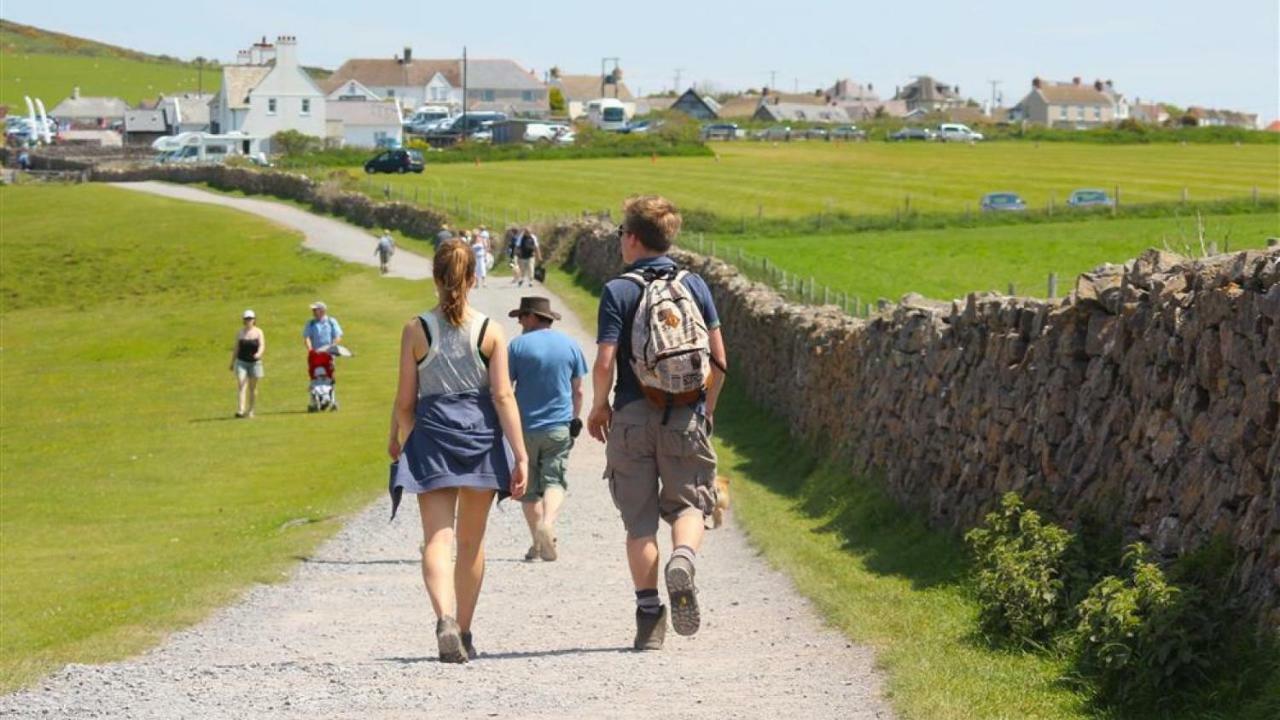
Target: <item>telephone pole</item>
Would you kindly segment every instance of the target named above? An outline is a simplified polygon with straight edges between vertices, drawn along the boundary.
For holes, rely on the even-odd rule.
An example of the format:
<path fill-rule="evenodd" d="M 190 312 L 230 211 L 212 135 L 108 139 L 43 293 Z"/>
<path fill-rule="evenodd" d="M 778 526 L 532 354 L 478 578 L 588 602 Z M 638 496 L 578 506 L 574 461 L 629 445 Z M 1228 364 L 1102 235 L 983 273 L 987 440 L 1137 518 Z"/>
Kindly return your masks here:
<path fill-rule="evenodd" d="M 1003 82 L 999 80 L 990 80 L 989 82 L 992 88 L 991 104 L 988 112 L 993 113 L 996 108 L 998 100 L 998 86 Z"/>
<path fill-rule="evenodd" d="M 770 80 L 769 89 L 775 92 L 777 91 L 776 80 L 777 70 L 769 70 Z"/>
<path fill-rule="evenodd" d="M 680 94 L 681 78 L 684 68 L 676 68 L 674 71 L 674 77 L 673 92 L 678 95 Z"/>

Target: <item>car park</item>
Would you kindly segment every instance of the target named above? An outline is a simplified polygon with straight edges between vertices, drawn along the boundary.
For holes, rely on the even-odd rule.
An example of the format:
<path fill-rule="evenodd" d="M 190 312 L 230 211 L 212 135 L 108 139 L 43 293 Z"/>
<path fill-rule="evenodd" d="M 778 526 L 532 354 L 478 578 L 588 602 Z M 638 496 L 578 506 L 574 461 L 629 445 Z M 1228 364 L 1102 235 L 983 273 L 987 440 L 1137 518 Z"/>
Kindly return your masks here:
<path fill-rule="evenodd" d="M 1075 208 L 1100 207 L 1110 207 L 1114 205 L 1114 201 L 1107 195 L 1105 191 L 1093 189 L 1080 189 L 1072 192 L 1067 202 L 1068 206 Z"/>
<path fill-rule="evenodd" d="M 423 172 L 425 165 L 422 153 L 418 150 L 402 149 L 385 150 L 363 164 L 365 172 L 370 174 L 379 173 L 402 173 L 413 172 L 419 174 Z"/>
<path fill-rule="evenodd" d="M 788 126 L 773 126 L 762 130 L 757 133 L 756 138 L 763 140 L 789 140 L 792 136 L 792 129 Z"/>
<path fill-rule="evenodd" d="M 834 140 L 845 140 L 860 141 L 868 139 L 865 131 L 853 125 L 847 125 L 845 126 L 839 126 L 831 130 L 830 137 Z"/>
<path fill-rule="evenodd" d="M 823 140 L 829 139 L 830 135 L 828 130 L 826 128 L 818 127 L 812 127 L 801 131 L 802 136 L 808 139 Z"/>
<path fill-rule="evenodd" d="M 1027 207 L 1025 202 L 1018 194 L 1010 192 L 993 192 L 983 196 L 980 202 L 980 209 L 984 212 L 1010 212 L 1025 211 Z"/>
<path fill-rule="evenodd" d="M 503 121 L 507 119 L 507 114 L 499 112 L 470 112 L 464 115 L 459 115 L 442 122 L 426 134 L 428 138 L 449 141 L 469 137 L 481 129 L 484 124 Z"/>
<path fill-rule="evenodd" d="M 940 125 L 936 135 L 937 139 L 944 142 L 975 142 L 984 140 L 984 135 L 971 129 L 967 125 L 956 123 L 944 123 Z"/>
<path fill-rule="evenodd" d="M 935 135 L 933 131 L 927 128 L 913 127 L 904 127 L 887 136 L 889 140 L 897 142 L 904 141 L 929 141 L 934 139 Z"/>
<path fill-rule="evenodd" d="M 707 125 L 703 127 L 702 132 L 704 139 L 711 140 L 717 139 L 724 140 L 731 140 L 736 139 L 739 135 L 739 128 L 737 124 L 733 123 L 717 123 Z"/>

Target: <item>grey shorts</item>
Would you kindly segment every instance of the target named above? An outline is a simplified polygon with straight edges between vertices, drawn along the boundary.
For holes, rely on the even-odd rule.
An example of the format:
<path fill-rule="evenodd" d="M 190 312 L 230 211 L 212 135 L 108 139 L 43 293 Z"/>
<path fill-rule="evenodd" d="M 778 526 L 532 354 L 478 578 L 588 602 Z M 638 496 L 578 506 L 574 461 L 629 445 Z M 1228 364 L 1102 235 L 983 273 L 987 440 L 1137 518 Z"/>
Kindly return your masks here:
<path fill-rule="evenodd" d="M 249 377 L 256 378 L 260 378 L 264 377 L 264 369 L 262 361 L 247 362 L 237 359 L 235 360 L 235 373 L 239 381 Z"/>
<path fill-rule="evenodd" d="M 529 481 L 526 493 L 521 499 L 525 502 L 536 502 L 542 499 L 549 487 L 556 486 L 567 493 L 566 464 L 573 442 L 566 425 L 547 429 L 527 431 L 523 436 L 529 460 Z"/>
<path fill-rule="evenodd" d="M 697 512 L 704 518 L 712 513 L 716 500 L 715 480 L 717 458 L 711 443 L 709 422 L 690 407 L 674 408 L 666 425 L 662 423 L 663 411 L 643 399 L 630 403 L 614 413 L 606 449 L 607 464 L 605 474 L 614 503 L 620 513 L 629 538 L 656 536 L 660 518 L 670 523 L 686 513 Z"/>

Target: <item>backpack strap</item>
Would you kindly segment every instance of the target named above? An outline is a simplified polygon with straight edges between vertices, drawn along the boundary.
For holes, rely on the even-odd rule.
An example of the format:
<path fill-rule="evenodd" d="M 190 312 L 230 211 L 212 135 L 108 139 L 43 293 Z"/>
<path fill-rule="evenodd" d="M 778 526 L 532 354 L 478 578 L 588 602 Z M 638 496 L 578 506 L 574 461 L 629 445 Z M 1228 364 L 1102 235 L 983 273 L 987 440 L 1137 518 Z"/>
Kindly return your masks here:
<path fill-rule="evenodd" d="M 425 355 L 421 358 L 415 359 L 420 366 L 430 354 L 433 342 L 432 333 L 428 322 L 424 315 L 419 315 L 417 319 L 423 331 L 428 347 L 427 355 Z"/>
<path fill-rule="evenodd" d="M 489 318 L 485 317 L 478 334 L 476 348 L 479 356 L 484 366 L 488 369 L 490 360 L 484 353 L 482 349 L 483 342 L 490 322 Z"/>

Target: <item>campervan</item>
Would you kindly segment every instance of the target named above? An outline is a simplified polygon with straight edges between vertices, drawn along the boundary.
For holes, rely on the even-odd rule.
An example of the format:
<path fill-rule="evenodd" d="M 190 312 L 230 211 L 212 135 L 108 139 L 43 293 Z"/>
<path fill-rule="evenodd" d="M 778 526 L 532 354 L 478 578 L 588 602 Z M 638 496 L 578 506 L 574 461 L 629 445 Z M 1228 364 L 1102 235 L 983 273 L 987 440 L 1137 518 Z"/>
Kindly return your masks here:
<path fill-rule="evenodd" d="M 628 111 L 626 103 L 614 98 L 601 98 L 588 102 L 587 107 L 588 121 L 595 127 L 605 131 L 620 132 L 627 128 L 628 118 Z"/>
<path fill-rule="evenodd" d="M 447 106 L 439 105 L 423 105 L 417 109 L 409 119 L 404 122 L 404 130 L 412 134 L 425 134 L 452 117 L 450 110 Z"/>
<path fill-rule="evenodd" d="M 159 164 L 182 163 L 222 163 L 228 156 L 240 155 L 252 158 L 261 155 L 261 146 L 263 138 L 236 132 L 218 135 L 200 132 L 187 132 L 172 136 L 161 136 L 151 145 L 157 153 L 155 160 Z"/>

